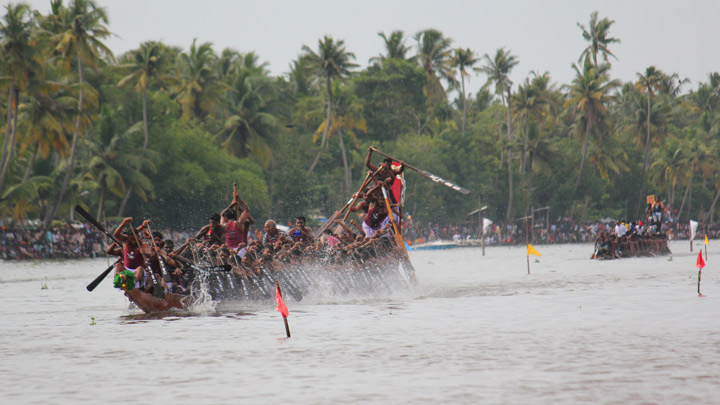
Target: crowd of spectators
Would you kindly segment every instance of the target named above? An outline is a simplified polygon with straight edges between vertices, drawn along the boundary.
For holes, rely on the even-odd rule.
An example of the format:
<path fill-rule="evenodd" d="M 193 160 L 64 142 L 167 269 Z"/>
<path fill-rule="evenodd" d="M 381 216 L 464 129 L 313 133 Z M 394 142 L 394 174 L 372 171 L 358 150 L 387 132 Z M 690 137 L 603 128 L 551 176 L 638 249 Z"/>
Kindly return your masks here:
<path fill-rule="evenodd" d="M 11 226 L 0 226 L 0 260 L 68 259 L 77 258 L 91 258 L 104 256 L 108 244 L 107 237 L 92 226 L 84 223 L 76 223 L 53 227 L 48 230 L 42 230 L 31 224 L 24 223 L 20 225 L 16 223 Z M 186 240 L 189 236 L 187 232 L 169 231 L 164 231 L 165 237 L 175 240 Z M 114 223 L 105 227 L 111 230 L 115 228 Z"/>
<path fill-rule="evenodd" d="M 11 226 L 0 226 L 0 260 L 65 259 L 103 257 L 107 246 L 107 237 L 89 224 L 80 222 L 53 227 L 48 230 L 38 229 L 36 225 L 28 223 L 15 223 Z M 523 220 L 516 223 L 492 223 L 485 227 L 484 236 L 486 245 L 520 245 L 528 242 L 540 244 L 571 243 L 594 243 L 599 232 L 613 229 L 617 221 L 610 219 L 591 222 L 578 223 L 562 218 L 549 223 L 541 220 L 534 223 L 534 227 Z M 409 243 L 419 244 L 436 240 L 451 241 L 480 241 L 479 227 L 476 221 L 463 224 L 435 224 L 419 223 L 410 219 L 403 222 L 403 234 Z M 662 232 L 670 239 L 689 239 L 689 221 L 678 222 L 677 217 L 672 210 L 667 210 L 663 216 Z M 706 236 L 710 239 L 720 238 L 720 223 L 701 223 L 696 238 Z M 191 236 L 186 231 L 161 230 L 165 238 L 181 243 Z M 113 230 L 117 224 L 106 224 L 106 229 Z M 526 232 L 532 227 L 532 235 L 526 239 Z"/>
<path fill-rule="evenodd" d="M 527 223 L 523 220 L 516 223 L 493 223 L 487 226 L 484 231 L 485 245 L 521 245 L 527 242 L 542 244 L 571 243 L 594 243 L 599 232 L 606 230 L 612 230 L 618 221 L 610 219 L 580 223 L 573 222 L 568 219 L 562 218 L 548 223 L 543 220 L 533 223 Z M 480 241 L 479 225 L 476 221 L 463 224 L 430 224 L 407 221 L 404 231 L 405 239 L 412 243 L 419 244 L 438 240 L 449 241 Z M 662 232 L 666 234 L 669 240 L 678 239 L 689 239 L 689 221 L 678 222 L 676 215 L 672 211 L 668 210 L 663 217 Z M 720 223 L 701 223 L 698 229 L 696 238 L 702 238 L 706 235 L 710 239 L 720 238 Z M 526 234 L 531 227 L 533 233 L 526 239 Z"/>

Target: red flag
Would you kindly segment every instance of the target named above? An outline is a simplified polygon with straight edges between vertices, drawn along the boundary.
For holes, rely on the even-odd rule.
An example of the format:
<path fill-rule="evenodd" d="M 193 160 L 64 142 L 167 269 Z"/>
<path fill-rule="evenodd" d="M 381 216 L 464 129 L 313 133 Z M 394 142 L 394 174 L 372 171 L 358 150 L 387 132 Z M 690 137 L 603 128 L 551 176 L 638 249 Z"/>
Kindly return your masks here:
<path fill-rule="evenodd" d="M 702 256 L 702 252 L 700 252 L 697 259 L 696 266 L 697 268 L 701 269 L 705 267 L 705 263 Z"/>
<path fill-rule="evenodd" d="M 276 286 L 276 296 L 277 306 L 276 311 L 281 313 L 284 317 L 288 317 L 289 313 L 288 309 L 285 304 L 282 298 L 279 287 Z"/>

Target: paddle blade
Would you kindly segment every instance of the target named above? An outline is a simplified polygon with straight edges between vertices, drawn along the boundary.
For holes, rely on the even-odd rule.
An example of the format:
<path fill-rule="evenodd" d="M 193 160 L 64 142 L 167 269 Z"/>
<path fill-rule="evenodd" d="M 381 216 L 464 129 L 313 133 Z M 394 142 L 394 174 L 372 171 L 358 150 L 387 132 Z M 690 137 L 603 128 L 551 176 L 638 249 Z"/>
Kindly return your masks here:
<path fill-rule="evenodd" d="M 700 269 L 704 268 L 705 267 L 705 263 L 703 257 L 702 258 L 702 253 L 701 251 L 698 255 L 698 257 L 696 263 L 696 267 Z"/>
<path fill-rule="evenodd" d="M 453 189 L 454 190 L 459 192 L 463 194 L 470 194 L 470 191 L 464 188 L 454 184 L 442 178 L 424 170 L 420 170 L 418 173 L 430 179 L 435 182 L 442 184 Z"/>
<path fill-rule="evenodd" d="M 91 292 L 103 281 L 112 270 L 115 266 L 115 263 L 114 263 L 89 284 L 86 286 L 87 290 Z"/>

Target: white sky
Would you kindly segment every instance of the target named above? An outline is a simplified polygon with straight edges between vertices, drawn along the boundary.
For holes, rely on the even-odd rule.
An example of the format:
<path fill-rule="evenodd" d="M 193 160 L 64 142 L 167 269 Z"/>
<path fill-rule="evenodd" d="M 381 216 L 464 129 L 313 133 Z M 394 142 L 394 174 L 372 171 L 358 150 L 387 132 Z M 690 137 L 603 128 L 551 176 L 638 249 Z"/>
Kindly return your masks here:
<path fill-rule="evenodd" d="M 652 65 L 668 73 L 676 73 L 692 81 L 683 91 L 696 87 L 699 81 L 707 81 L 708 72 L 720 70 L 720 24 L 716 21 L 720 13 L 720 0 L 603 0 L 599 1 L 573 0 L 538 1 L 534 0 L 497 1 L 363 0 L 359 1 L 323 0 L 287 1 L 171 0 L 97 0 L 97 4 L 106 8 L 110 19 L 109 27 L 118 37 L 105 41 L 117 56 L 147 40 L 158 40 L 187 49 L 195 37 L 200 42 L 211 41 L 218 55 L 226 46 L 242 52 L 255 51 L 275 75 L 286 74 L 290 62 L 297 57 L 304 43 L 315 50 L 318 40 L 325 34 L 345 41 L 347 50 L 355 53 L 360 66 L 367 66 L 368 59 L 383 52 L 383 41 L 376 33 L 401 29 L 409 36 L 424 28 L 435 28 L 454 40 L 454 47 L 470 48 L 479 55 L 493 54 L 498 47 L 507 47 L 520 61 L 512 73 L 513 81 L 519 85 L 531 71 L 549 71 L 554 82 L 569 83 L 573 76 L 571 64 L 576 62 L 585 45 L 578 22 L 587 26 L 591 11 L 598 10 L 600 18 L 607 17 L 616 21 L 609 31 L 612 37 L 620 39 L 622 43 L 612 45 L 611 50 L 620 60 L 612 60 L 612 75 L 624 81 L 634 81 L 637 73 Z M 45 13 L 49 8 L 50 0 L 26 0 L 33 8 Z M 485 76 L 471 77 L 470 90 L 477 90 L 485 81 Z M 407 45 L 415 46 L 411 38 Z"/>

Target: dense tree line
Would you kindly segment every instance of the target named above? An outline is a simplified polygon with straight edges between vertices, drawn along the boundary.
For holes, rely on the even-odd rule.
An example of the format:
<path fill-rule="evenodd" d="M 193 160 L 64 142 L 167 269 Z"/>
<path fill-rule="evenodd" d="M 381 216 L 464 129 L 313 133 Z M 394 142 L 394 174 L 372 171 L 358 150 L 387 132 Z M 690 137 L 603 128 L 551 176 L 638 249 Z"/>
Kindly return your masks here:
<path fill-rule="evenodd" d="M 720 194 L 720 73 L 709 73 L 707 81 L 692 86 L 677 73 L 668 73 L 653 65 L 639 70 L 636 81 L 624 83 L 612 77 L 613 45 L 621 40 L 611 37 L 612 20 L 592 14 L 587 25 L 577 24 L 588 45 L 572 63 L 575 76 L 571 83 L 554 83 L 549 72 L 533 72 L 521 83 L 513 83 L 509 76 L 521 57 L 504 48 L 484 53 L 460 47 L 438 30 L 428 29 L 409 35 L 401 31 L 377 34 L 380 53 L 362 70 L 343 40 L 327 36 L 303 47 L 287 74 L 274 78 L 258 54 L 214 49 L 211 43 L 194 40 L 187 50 L 151 40 L 118 57 L 104 43 L 111 33 L 106 12 L 90 0 L 55 1 L 44 15 L 21 3 L 8 3 L 0 27 L 0 122 L 3 126 L 0 160 L 0 218 L 39 219 L 44 227 L 73 218 L 72 206 L 80 203 L 102 219 L 129 215 L 151 218 L 164 227 L 197 226 L 229 200 L 233 181 L 257 218 L 328 215 L 342 205 L 364 176 L 363 160 L 370 144 L 474 191 L 467 197 L 408 173 L 407 210 L 418 221 L 460 222 L 480 204 L 489 206 L 487 215 L 501 221 L 525 216 L 532 207 L 550 206 L 552 216 L 588 220 L 605 216 L 634 218 L 642 212 L 647 194 L 659 195 L 684 218 L 715 220 Z M 485 86 L 475 94 L 466 93 L 466 82 L 485 79 Z"/>

